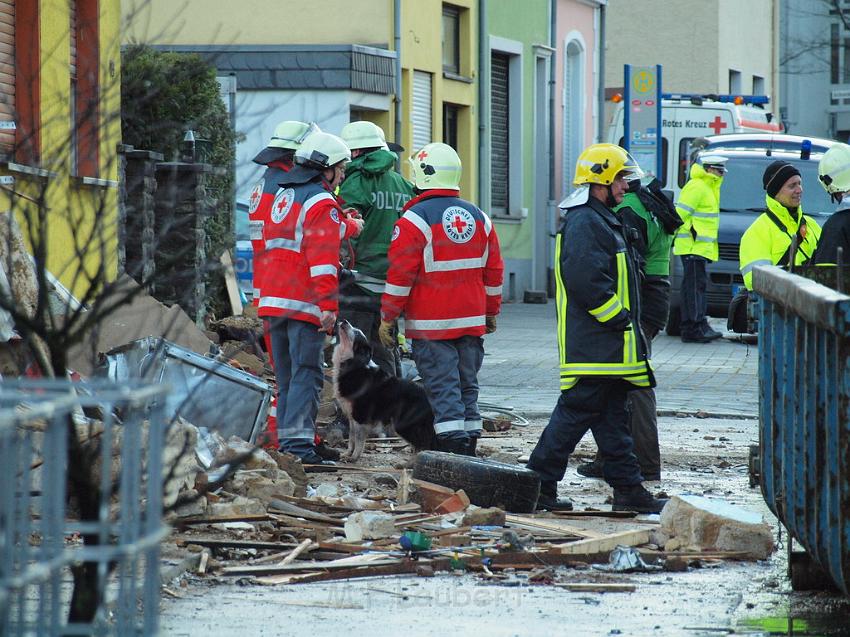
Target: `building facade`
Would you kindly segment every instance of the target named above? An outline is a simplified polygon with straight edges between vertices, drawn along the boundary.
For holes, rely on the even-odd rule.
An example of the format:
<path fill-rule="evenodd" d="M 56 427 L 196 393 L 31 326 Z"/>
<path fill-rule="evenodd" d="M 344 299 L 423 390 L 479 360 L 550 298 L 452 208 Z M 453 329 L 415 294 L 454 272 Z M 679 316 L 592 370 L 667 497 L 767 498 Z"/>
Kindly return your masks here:
<path fill-rule="evenodd" d="M 45 259 L 47 269 L 76 295 L 87 293 L 91 279 L 115 277 L 117 270 L 117 146 L 120 140 L 120 0 L 0 0 L 0 109 L 0 211 L 14 212 L 35 255 Z"/>
<path fill-rule="evenodd" d="M 780 0 L 779 41 L 779 63 L 780 83 L 783 99 L 780 115 L 790 133 L 832 138 L 845 142 L 850 141 L 850 28 L 844 25 L 850 22 L 850 2 L 843 0 L 836 2 L 821 0 Z"/>
<path fill-rule="evenodd" d="M 644 65 L 662 64 L 663 92 L 670 93 L 770 95 L 772 110 L 778 111 L 778 42 L 776 35 L 780 9 L 778 0 L 692 2 L 688 0 L 644 0 L 640 2 L 625 0 L 610 0 L 607 7 L 605 67 L 606 87 L 617 89 L 623 87 L 623 68 L 625 64 Z"/>

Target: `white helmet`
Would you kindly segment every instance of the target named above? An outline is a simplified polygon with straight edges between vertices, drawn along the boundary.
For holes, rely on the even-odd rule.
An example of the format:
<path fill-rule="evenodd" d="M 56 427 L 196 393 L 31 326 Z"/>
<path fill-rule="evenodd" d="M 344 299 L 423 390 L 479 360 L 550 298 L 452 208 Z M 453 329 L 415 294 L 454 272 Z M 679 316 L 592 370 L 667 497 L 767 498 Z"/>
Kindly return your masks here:
<path fill-rule="evenodd" d="M 295 150 L 311 133 L 321 131 L 315 123 L 306 123 L 298 121 L 284 121 L 277 125 L 267 147 L 289 149 Z"/>
<path fill-rule="evenodd" d="M 373 123 L 368 121 L 352 122 L 344 126 L 341 132 L 341 138 L 344 140 L 351 150 L 367 148 L 382 148 L 387 149 L 384 132 L 380 127 Z"/>
<path fill-rule="evenodd" d="M 726 172 L 725 164 L 727 163 L 728 157 L 721 155 L 706 153 L 699 155 L 697 161 L 706 169 L 710 167 L 722 170 L 724 172 Z"/>
<path fill-rule="evenodd" d="M 850 146 L 842 143 L 836 143 L 828 149 L 819 161 L 818 172 L 820 183 L 829 194 L 834 195 L 850 191 Z"/>
<path fill-rule="evenodd" d="M 323 132 L 315 132 L 307 137 L 295 152 L 295 163 L 311 168 L 326 169 L 344 161 L 350 161 L 351 155 L 349 148 L 343 140 L 335 135 Z"/>
<path fill-rule="evenodd" d="M 411 174 L 414 186 L 420 190 L 433 189 L 459 189 L 462 167 L 460 158 L 452 147 L 443 143 L 429 143 L 408 159 L 412 170 Z"/>

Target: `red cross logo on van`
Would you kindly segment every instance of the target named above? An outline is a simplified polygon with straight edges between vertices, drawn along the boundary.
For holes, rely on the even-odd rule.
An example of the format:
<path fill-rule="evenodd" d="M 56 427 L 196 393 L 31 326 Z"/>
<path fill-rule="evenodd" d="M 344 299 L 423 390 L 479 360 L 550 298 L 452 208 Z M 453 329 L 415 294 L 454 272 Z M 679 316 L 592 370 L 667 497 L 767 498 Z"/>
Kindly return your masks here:
<path fill-rule="evenodd" d="M 714 133 L 718 135 L 722 133 L 720 132 L 727 127 L 726 123 L 722 121 L 719 115 L 718 115 L 707 125 L 714 130 Z"/>

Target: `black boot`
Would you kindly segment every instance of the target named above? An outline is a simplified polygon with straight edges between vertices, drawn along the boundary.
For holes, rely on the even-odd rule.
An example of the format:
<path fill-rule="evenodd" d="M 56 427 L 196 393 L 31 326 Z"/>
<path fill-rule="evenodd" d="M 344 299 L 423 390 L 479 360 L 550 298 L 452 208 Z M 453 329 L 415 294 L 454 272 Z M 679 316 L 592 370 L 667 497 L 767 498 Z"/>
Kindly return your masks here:
<path fill-rule="evenodd" d="M 666 499 L 657 499 L 640 484 L 631 486 L 618 488 L 614 489 L 613 505 L 612 509 L 615 511 L 634 511 L 640 513 L 660 513 L 664 506 L 669 501 Z"/>
<path fill-rule="evenodd" d="M 579 464 L 576 470 L 581 476 L 596 478 L 604 478 L 603 469 L 603 461 L 599 460 L 595 460 L 592 462 Z"/>
<path fill-rule="evenodd" d="M 476 452 L 477 448 L 477 444 L 479 437 L 472 435 L 469 440 L 467 448 L 467 455 L 474 457 L 478 457 Z"/>
<path fill-rule="evenodd" d="M 469 450 L 470 441 L 468 436 L 462 432 L 450 432 L 437 435 L 437 446 L 435 450 L 450 453 L 458 455 L 470 455 Z"/>
<path fill-rule="evenodd" d="M 561 511 L 569 511 L 573 510 L 573 503 L 567 498 L 557 498 L 557 483 L 541 483 L 541 491 L 538 498 L 536 506 L 536 510 Z"/>

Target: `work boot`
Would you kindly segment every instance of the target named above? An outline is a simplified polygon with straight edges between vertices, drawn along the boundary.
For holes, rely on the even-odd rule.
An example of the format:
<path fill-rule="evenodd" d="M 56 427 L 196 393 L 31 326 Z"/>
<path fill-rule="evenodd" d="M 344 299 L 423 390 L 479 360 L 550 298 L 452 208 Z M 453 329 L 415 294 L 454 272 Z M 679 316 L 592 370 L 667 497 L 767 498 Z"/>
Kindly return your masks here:
<path fill-rule="evenodd" d="M 708 343 L 715 339 L 700 332 L 701 333 L 689 334 L 681 334 L 681 341 L 685 343 Z"/>
<path fill-rule="evenodd" d="M 439 451 L 451 453 L 458 455 L 470 455 L 470 442 L 469 437 L 463 432 L 454 432 L 454 431 L 437 435 L 437 445 L 436 450 Z"/>
<path fill-rule="evenodd" d="M 476 453 L 479 436 L 471 435 L 469 441 L 467 449 L 467 454 L 473 457 L 477 457 L 477 453 Z"/>
<path fill-rule="evenodd" d="M 722 337 L 722 333 L 715 330 L 705 325 L 702 332 L 704 336 L 710 340 L 714 340 L 718 339 Z"/>
<path fill-rule="evenodd" d="M 306 473 L 330 472 L 337 471 L 335 463 L 334 461 L 324 459 L 315 448 L 303 454 L 299 455 L 299 457 Z"/>
<path fill-rule="evenodd" d="M 338 450 L 327 445 L 326 441 L 322 440 L 315 448 L 316 454 L 320 456 L 323 460 L 336 461 L 340 460 L 341 454 Z"/>
<path fill-rule="evenodd" d="M 618 488 L 614 488 L 613 504 L 612 511 L 634 511 L 640 513 L 660 513 L 664 506 L 669 501 L 666 499 L 657 499 L 640 484 L 631 486 Z"/>
<path fill-rule="evenodd" d="M 598 460 L 591 461 L 593 462 L 579 464 L 576 469 L 579 474 L 586 477 L 597 478 L 603 478 L 603 462 Z"/>
<path fill-rule="evenodd" d="M 557 481 L 541 481 L 541 486 L 539 496 L 536 505 L 536 510 L 557 511 L 569 511 L 573 510 L 573 503 L 567 498 L 557 498 Z"/>

